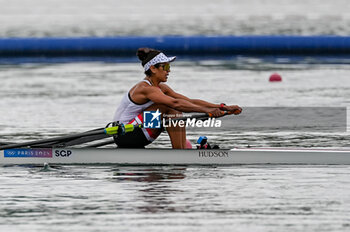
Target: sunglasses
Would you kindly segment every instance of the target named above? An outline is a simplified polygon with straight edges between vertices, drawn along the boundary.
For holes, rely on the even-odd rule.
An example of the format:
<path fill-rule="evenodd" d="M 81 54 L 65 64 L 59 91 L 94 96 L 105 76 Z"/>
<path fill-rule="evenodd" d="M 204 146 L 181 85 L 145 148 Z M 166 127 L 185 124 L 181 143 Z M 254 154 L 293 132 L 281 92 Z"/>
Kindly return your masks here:
<path fill-rule="evenodd" d="M 164 64 L 158 65 L 164 69 L 162 70 L 169 72 L 170 70 L 170 64 L 168 63 Z"/>

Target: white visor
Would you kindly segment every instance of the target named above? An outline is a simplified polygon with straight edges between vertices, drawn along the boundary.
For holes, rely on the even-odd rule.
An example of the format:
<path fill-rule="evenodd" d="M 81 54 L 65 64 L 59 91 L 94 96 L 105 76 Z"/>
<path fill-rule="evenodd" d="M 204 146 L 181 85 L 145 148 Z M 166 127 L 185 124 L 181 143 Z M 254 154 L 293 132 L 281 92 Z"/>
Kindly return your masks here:
<path fill-rule="evenodd" d="M 159 63 L 166 63 L 174 61 L 176 58 L 176 56 L 171 57 L 167 57 L 165 54 L 161 53 L 158 54 L 158 55 L 153 58 L 148 62 L 144 65 L 144 70 L 147 71 L 149 70 L 151 66 Z"/>

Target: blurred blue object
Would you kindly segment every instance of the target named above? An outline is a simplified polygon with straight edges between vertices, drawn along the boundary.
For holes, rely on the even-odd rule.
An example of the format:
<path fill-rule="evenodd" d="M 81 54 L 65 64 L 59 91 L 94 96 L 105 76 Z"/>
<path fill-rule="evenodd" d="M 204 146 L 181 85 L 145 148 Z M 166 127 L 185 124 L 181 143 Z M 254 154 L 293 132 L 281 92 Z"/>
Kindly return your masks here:
<path fill-rule="evenodd" d="M 128 57 L 135 56 L 136 50 L 140 47 L 149 47 L 161 50 L 170 55 L 200 56 L 205 55 L 209 56 L 246 55 L 345 55 L 350 54 L 350 37 L 336 36 L 169 36 L 141 37 L 103 37 L 59 38 L 0 38 L 0 57 L 34 56 L 55 57 L 65 56 L 114 57 Z"/>

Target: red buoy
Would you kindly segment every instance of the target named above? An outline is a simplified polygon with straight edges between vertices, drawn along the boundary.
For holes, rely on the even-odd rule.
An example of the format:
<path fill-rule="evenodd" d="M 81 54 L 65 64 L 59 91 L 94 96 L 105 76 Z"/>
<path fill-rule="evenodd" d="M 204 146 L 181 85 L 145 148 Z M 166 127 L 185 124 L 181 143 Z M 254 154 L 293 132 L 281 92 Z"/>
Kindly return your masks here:
<path fill-rule="evenodd" d="M 282 79 L 281 75 L 277 74 L 279 73 L 274 73 L 270 76 L 269 81 L 272 82 L 278 82 L 282 81 Z"/>

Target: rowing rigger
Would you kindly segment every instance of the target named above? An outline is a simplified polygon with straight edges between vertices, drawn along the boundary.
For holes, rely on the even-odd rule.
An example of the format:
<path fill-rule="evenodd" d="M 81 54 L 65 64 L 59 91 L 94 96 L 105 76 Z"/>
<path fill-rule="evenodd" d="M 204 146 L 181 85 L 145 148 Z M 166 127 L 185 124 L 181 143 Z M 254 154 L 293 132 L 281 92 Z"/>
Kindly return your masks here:
<path fill-rule="evenodd" d="M 85 132 L 52 138 L 26 142 L 20 143 L 4 144 L 0 144 L 0 150 L 10 149 L 14 148 L 31 147 L 40 147 L 44 148 L 57 147 L 68 147 L 72 146 L 77 145 L 108 138 L 112 136 L 118 136 L 118 135 L 131 132 L 135 130 L 135 128 L 141 128 L 143 125 L 122 124 L 118 122 L 112 122 L 107 124 L 105 128 L 99 128 Z M 199 114 L 193 115 L 171 119 L 174 120 L 185 120 L 189 118 L 200 120 L 205 120 L 209 118 L 213 117 L 213 115 L 209 113 L 203 113 Z M 89 147 L 99 147 L 113 143 L 114 143 L 111 139 L 110 141 L 88 146 Z M 230 112 L 223 112 L 221 117 L 233 114 Z"/>

